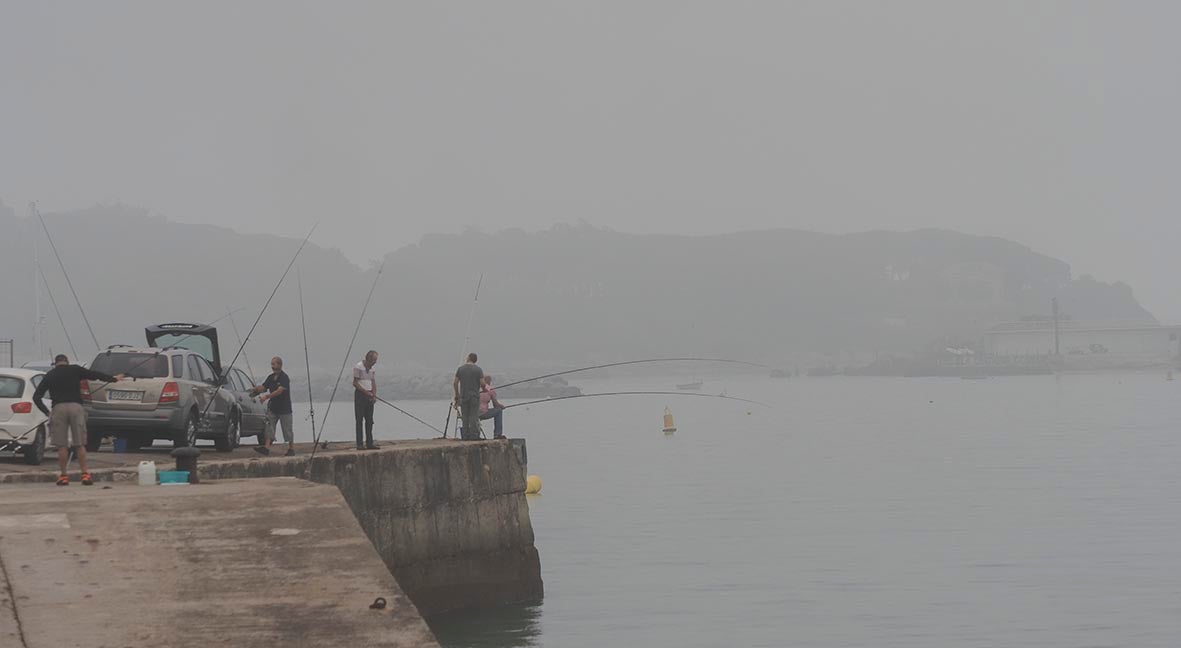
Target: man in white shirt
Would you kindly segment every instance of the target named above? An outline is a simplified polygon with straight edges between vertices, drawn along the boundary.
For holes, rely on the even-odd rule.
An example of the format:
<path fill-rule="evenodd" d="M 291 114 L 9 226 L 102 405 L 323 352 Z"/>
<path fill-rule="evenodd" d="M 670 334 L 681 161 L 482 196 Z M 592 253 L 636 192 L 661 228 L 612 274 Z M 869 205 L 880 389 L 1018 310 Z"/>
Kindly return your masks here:
<path fill-rule="evenodd" d="M 374 406 L 377 399 L 375 371 L 374 370 L 379 354 L 373 350 L 369 350 L 363 360 L 355 365 L 353 369 L 354 404 L 356 431 L 356 446 L 358 450 L 378 448 L 373 440 L 372 432 L 374 423 Z"/>

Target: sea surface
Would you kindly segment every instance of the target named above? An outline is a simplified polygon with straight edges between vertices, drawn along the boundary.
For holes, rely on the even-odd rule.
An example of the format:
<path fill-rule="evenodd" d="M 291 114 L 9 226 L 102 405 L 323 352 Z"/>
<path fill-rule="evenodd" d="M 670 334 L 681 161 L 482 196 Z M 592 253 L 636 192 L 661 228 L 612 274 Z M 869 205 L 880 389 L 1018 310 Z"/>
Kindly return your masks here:
<path fill-rule="evenodd" d="M 511 409 L 506 418 L 509 435 L 528 438 L 529 471 L 543 478 L 543 493 L 529 499 L 547 597 L 537 605 L 430 619 L 445 647 L 738 646 L 881 647 L 1038 646 L 1181 646 L 1181 382 L 1146 373 L 997 378 L 987 380 L 862 378 L 706 378 L 701 394 L 725 393 L 767 402 L 770 408 L 711 398 L 662 396 L 575 399 Z M 428 437 L 432 431 L 379 404 L 378 438 Z M 579 382 L 584 391 L 670 389 L 684 378 Z M 444 402 L 398 403 L 439 427 L 447 411 Z M 332 406 L 332 439 L 349 439 L 351 402 Z M 665 405 L 674 413 L 678 430 L 670 436 L 661 432 Z"/>

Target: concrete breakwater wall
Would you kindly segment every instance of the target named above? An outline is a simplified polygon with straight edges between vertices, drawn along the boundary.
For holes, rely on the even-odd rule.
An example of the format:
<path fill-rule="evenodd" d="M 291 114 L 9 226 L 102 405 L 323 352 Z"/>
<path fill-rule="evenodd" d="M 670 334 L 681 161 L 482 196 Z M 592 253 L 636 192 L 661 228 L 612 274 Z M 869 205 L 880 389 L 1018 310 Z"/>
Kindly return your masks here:
<path fill-rule="evenodd" d="M 525 496 L 525 451 L 523 442 L 480 442 L 430 441 L 397 443 L 374 451 L 320 451 L 313 460 L 307 455 L 251 461 L 204 461 L 199 468 L 201 479 L 229 479 L 308 475 L 311 481 L 337 486 L 378 553 L 405 592 L 424 615 L 457 609 L 486 607 L 539 600 L 543 593 L 539 559 Z"/>

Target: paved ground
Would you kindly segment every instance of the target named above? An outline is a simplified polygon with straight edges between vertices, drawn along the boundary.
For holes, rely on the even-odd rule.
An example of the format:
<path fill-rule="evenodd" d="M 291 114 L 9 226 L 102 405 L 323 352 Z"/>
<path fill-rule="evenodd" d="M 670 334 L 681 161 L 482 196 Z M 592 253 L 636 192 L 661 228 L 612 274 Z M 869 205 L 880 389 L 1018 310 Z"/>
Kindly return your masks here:
<path fill-rule="evenodd" d="M 172 470 L 175 466 L 175 461 L 170 455 L 172 447 L 160 440 L 156 446 L 134 453 L 114 453 L 110 444 L 105 444 L 98 453 L 88 453 L 89 467 L 97 480 L 109 481 L 119 472 L 125 478 L 144 460 L 155 461 L 158 470 Z M 57 473 L 57 454 L 51 454 L 39 467 L 26 464 L 19 458 L 0 458 L 0 484 L 55 480 Z M 256 444 L 250 443 L 227 453 L 218 452 L 211 447 L 200 446 L 202 454 L 199 460 L 202 464 L 210 462 L 237 460 L 273 460 L 280 459 L 285 448 L 279 449 L 270 457 L 264 457 L 253 450 Z M 415 447 L 431 444 L 452 444 L 460 442 L 452 440 L 433 439 L 425 440 L 386 441 L 379 444 L 382 448 L 401 447 Z M 327 450 L 321 449 L 318 453 L 349 451 L 355 451 L 354 444 L 346 442 L 329 443 Z M 313 444 L 296 444 L 298 454 L 310 454 Z M 79 479 L 78 465 L 75 460 L 70 466 L 71 480 Z"/>
<path fill-rule="evenodd" d="M 61 488 L 50 484 L 6 485 L 0 498 L 0 646 L 7 648 L 131 648 L 243 646 L 325 647 L 354 646 L 438 646 L 427 627 L 391 576 L 336 488 L 285 477 L 173 487 L 141 487 L 127 483 Z M 368 608 L 379 595 L 389 602 L 383 611 Z"/>

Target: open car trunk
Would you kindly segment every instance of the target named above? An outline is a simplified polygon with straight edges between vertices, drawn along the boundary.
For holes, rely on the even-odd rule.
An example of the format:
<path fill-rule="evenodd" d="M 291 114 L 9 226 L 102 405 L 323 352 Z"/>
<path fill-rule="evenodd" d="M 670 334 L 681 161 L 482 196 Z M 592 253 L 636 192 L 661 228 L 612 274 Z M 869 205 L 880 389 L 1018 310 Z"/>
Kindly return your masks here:
<path fill-rule="evenodd" d="M 145 329 L 148 345 L 157 348 L 181 348 L 193 351 L 205 358 L 213 367 L 219 376 L 223 375 L 216 327 L 208 325 L 193 323 L 166 323 L 150 326 Z"/>

